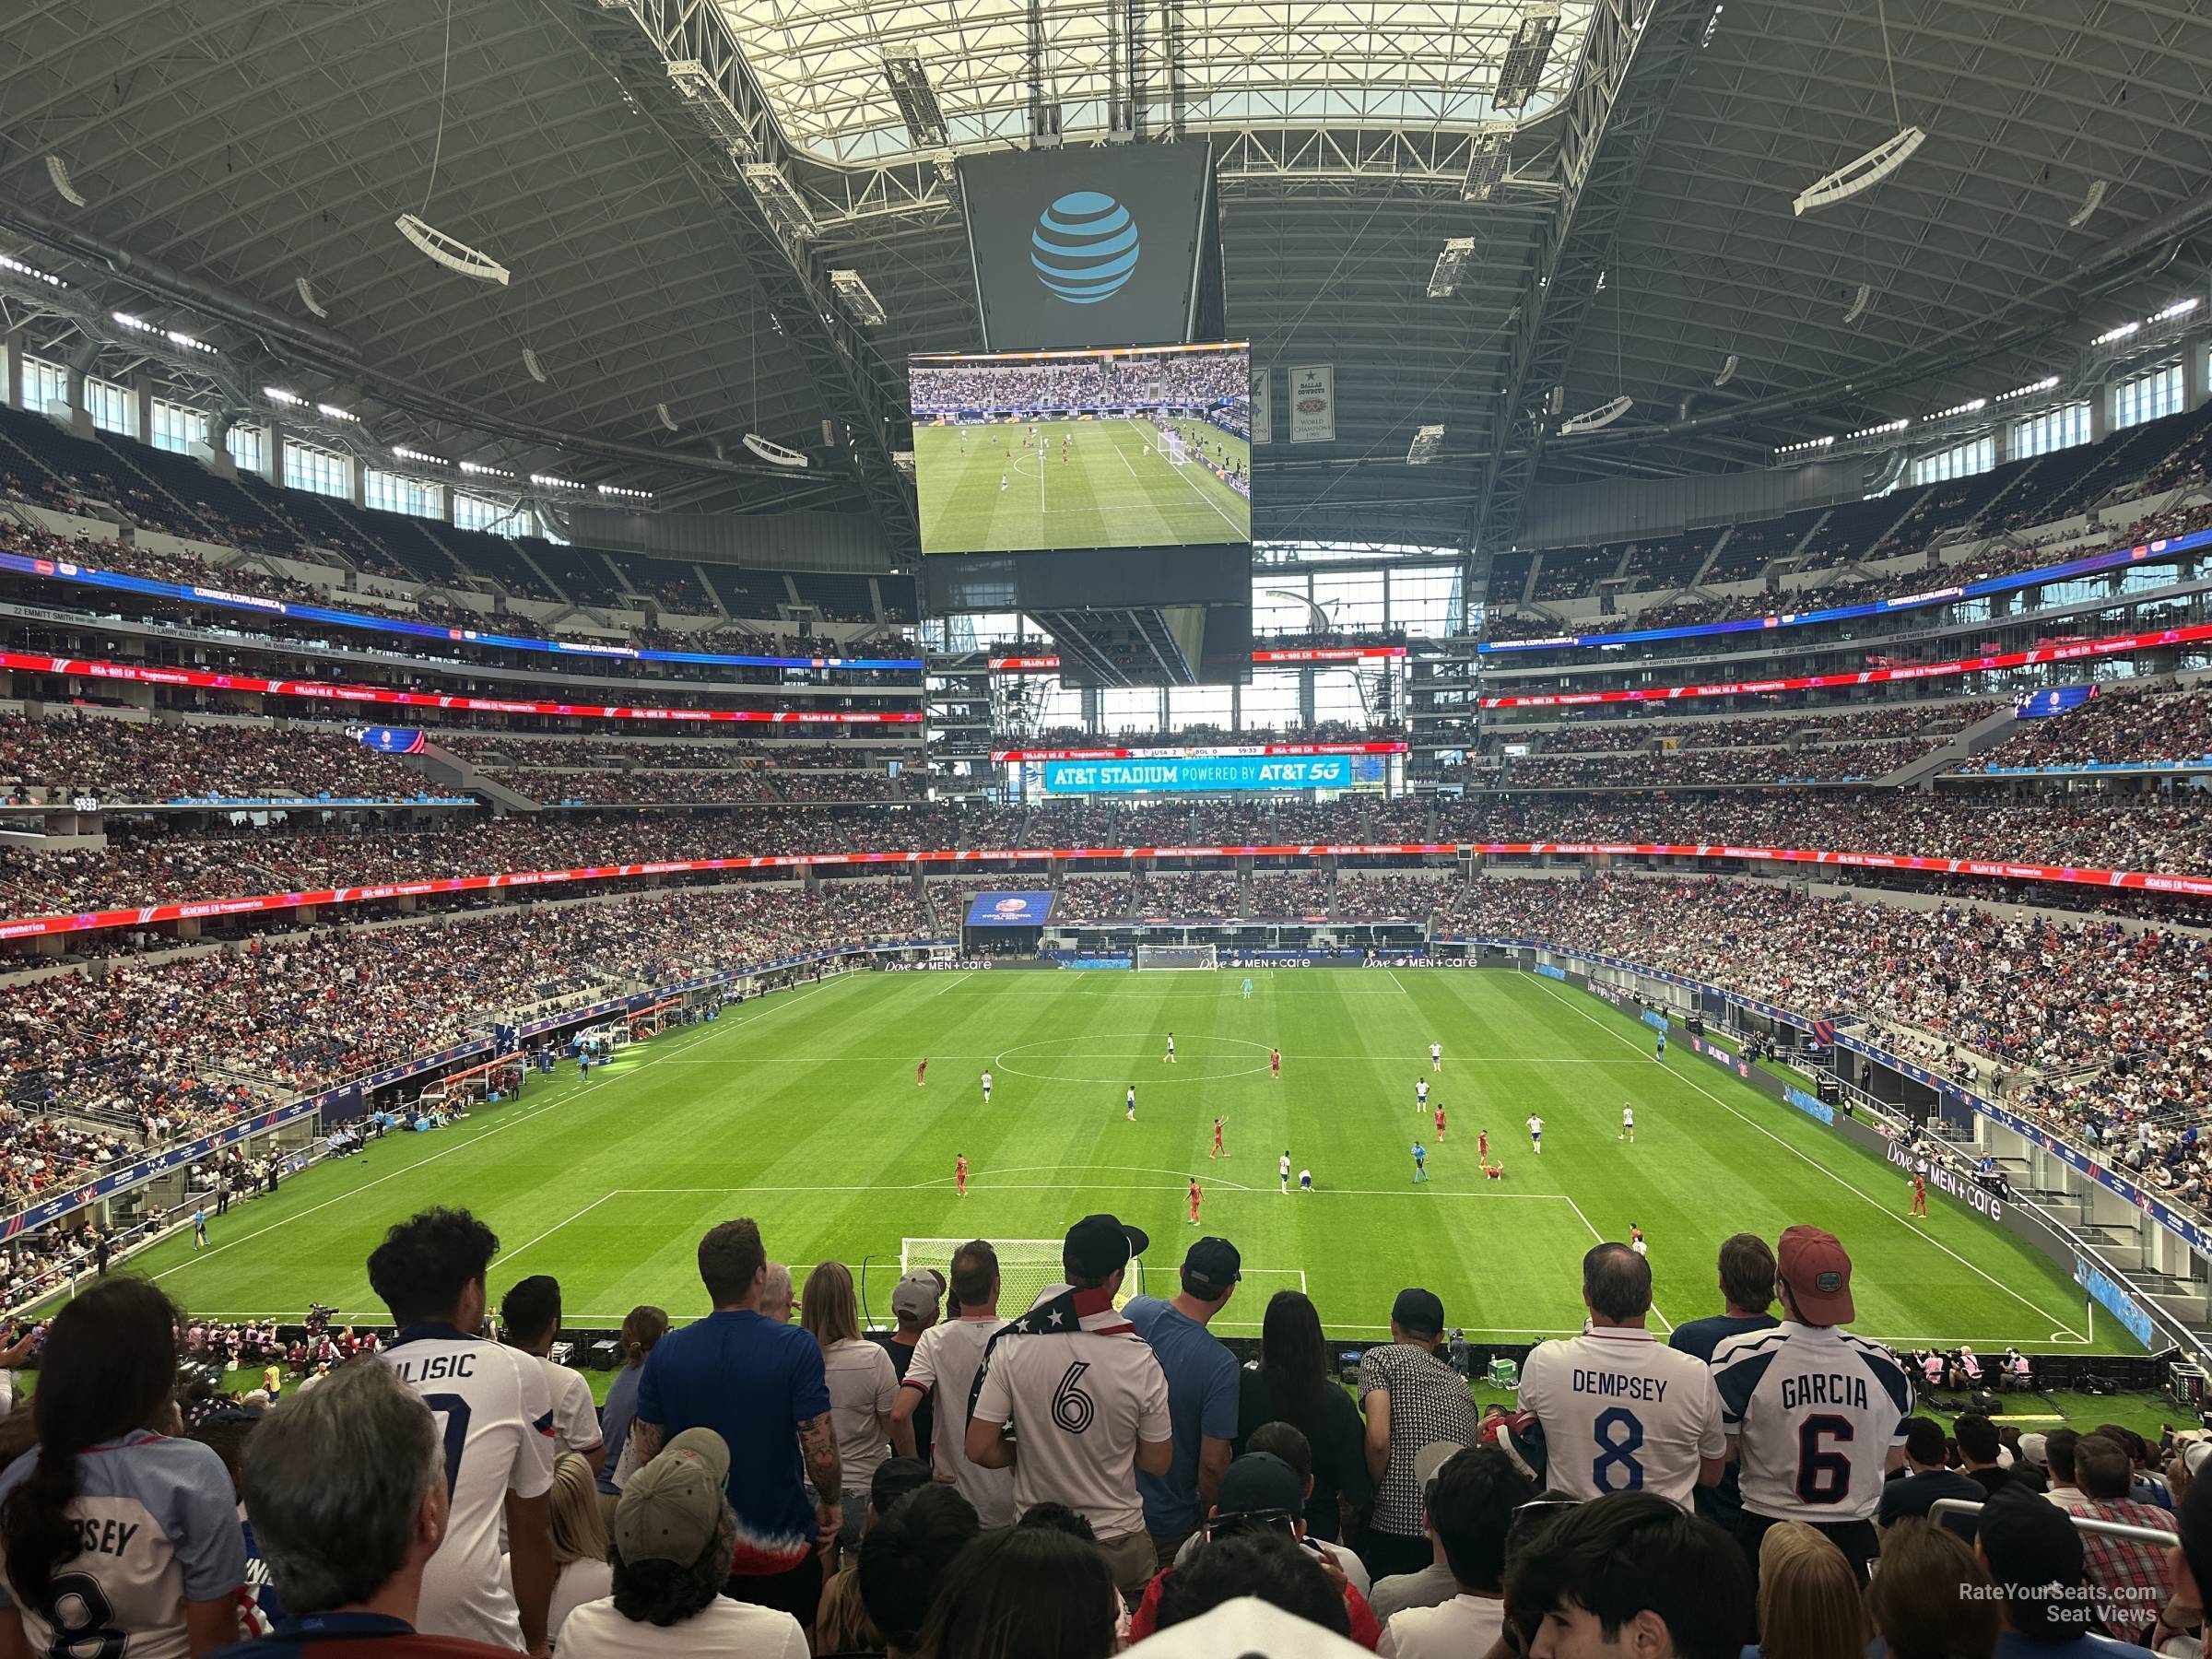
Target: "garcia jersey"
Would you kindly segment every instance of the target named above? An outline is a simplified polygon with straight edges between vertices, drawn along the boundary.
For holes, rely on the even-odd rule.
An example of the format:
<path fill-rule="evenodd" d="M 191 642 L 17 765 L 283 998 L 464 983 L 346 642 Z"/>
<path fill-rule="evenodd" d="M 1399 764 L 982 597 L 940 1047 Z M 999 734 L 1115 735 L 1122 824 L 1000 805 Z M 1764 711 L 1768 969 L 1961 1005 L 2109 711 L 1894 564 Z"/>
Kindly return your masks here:
<path fill-rule="evenodd" d="M 1903 1369 L 1880 1345 L 1837 1328 L 1785 1322 L 1771 1330 L 1744 1333 L 1723 1340 L 1710 1362 L 1727 1431 L 1739 1439 L 1741 1493 L 1745 1511 L 1771 1519 L 1838 1523 L 1873 1518 L 1878 1509 L 1890 1447 L 1903 1443 L 1903 1423 L 1913 1408 L 1913 1389 Z"/>
<path fill-rule="evenodd" d="M 1574 1337 L 1542 1343 L 1531 1351 L 1522 1371 L 1519 1404 L 1536 1414 L 1546 1435 L 1550 1485 L 1583 1500 L 1636 1488 L 1653 1491 L 1689 1509 L 1703 1459 L 1722 1459 L 1727 1446 L 1721 1405 L 1711 1373 L 1696 1357 L 1668 1348 L 1645 1329 L 1599 1326 Z"/>
<path fill-rule="evenodd" d="M 89 1448 L 76 1460 L 79 1490 L 65 1511 L 80 1548 L 53 1577 L 57 1624 L 19 1600 L 12 1587 L 0 1581 L 0 1604 L 18 1608 L 30 1651 L 57 1659 L 98 1655 L 100 1659 L 185 1659 L 190 1650 L 182 1603 L 216 1601 L 235 1595 L 247 1575 L 246 1551 L 229 1475 L 211 1447 L 139 1430 Z M 20 1486 L 37 1464 L 35 1449 L 16 1459 L 0 1477 L 0 1497 Z"/>
<path fill-rule="evenodd" d="M 404 1328 L 378 1358 L 418 1393 L 437 1418 L 443 1444 L 450 1512 L 446 1536 L 426 1567 L 417 1628 L 428 1633 L 465 1638 L 520 1651 L 524 1645 L 518 1607 L 501 1562 L 500 1531 L 507 1494 L 534 1499 L 550 1490 L 556 1445 L 552 1404 L 545 1368 L 536 1357 L 464 1335 L 449 1324 L 429 1324 Z"/>

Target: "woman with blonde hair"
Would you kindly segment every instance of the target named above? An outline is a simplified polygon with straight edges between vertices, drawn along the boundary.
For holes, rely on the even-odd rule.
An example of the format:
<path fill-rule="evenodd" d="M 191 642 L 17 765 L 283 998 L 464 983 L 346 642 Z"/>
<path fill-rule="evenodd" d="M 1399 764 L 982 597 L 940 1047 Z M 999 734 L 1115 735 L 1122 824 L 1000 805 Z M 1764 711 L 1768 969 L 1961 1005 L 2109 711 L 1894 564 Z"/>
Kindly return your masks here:
<path fill-rule="evenodd" d="M 561 1453 L 556 1459 L 551 1496 L 554 1558 L 558 1571 L 547 1611 L 546 1630 L 556 1644 L 563 1623 L 574 1607 L 613 1594 L 607 1528 L 594 1473 L 584 1458 L 571 1453 Z"/>
<path fill-rule="evenodd" d="M 1758 1617 L 1760 1652 L 1767 1659 L 1863 1659 L 1870 1634 L 1857 1574 L 1837 1544 L 1803 1523 L 1784 1522 L 1771 1526 L 1761 1540 L 1759 1554 Z"/>
<path fill-rule="evenodd" d="M 877 1468 L 889 1453 L 888 1428 L 898 1388 L 897 1375 L 886 1349 L 862 1336 L 854 1283 L 851 1269 L 838 1261 L 825 1261 L 809 1272 L 801 1297 L 801 1324 L 821 1346 L 842 1481 L 840 1547 L 849 1550 L 859 1536 Z"/>
<path fill-rule="evenodd" d="M 1884 1531 L 1877 1568 L 1866 1594 L 1867 1609 L 1890 1659 L 1990 1659 L 2001 1636 L 1999 1606 L 1990 1575 L 1974 1548 L 1946 1526 L 1915 1518 L 1898 1521 Z"/>

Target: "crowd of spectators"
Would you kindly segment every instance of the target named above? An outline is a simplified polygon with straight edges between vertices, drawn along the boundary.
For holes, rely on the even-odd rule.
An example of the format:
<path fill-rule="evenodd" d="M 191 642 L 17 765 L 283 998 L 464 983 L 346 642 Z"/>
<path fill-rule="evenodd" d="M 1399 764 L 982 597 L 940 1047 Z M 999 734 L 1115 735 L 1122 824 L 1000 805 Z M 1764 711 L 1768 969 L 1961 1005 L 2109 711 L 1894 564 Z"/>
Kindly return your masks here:
<path fill-rule="evenodd" d="M 1972 772 L 2044 768 L 2172 765 L 2212 761 L 2212 690 L 2200 686 L 2133 691 L 2106 685 L 2090 701 L 2067 713 L 2022 722 L 2018 732 L 1960 768 Z"/>
<path fill-rule="evenodd" d="M 912 406 L 917 415 L 954 417 L 981 414 L 1000 416 L 1237 404 L 1249 402 L 1248 360 L 1242 352 L 1209 351 L 1183 353 L 1127 353 L 1067 360 L 972 362 L 943 367 L 915 365 L 910 369 Z"/>
<path fill-rule="evenodd" d="M 401 803 L 441 793 L 398 758 L 371 751 L 347 731 L 240 721 L 150 722 L 86 710 L 49 712 L 41 720 L 0 712 L 0 792 L 9 803 L 90 796 L 104 805 L 208 800 L 325 797 Z"/>

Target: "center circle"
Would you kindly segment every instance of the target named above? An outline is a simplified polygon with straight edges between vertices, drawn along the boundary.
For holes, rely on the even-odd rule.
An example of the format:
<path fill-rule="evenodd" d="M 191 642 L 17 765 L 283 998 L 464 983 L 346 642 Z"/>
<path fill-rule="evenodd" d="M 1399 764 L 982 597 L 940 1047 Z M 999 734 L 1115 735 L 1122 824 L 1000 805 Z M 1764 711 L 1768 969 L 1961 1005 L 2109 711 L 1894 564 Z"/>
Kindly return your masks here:
<path fill-rule="evenodd" d="M 1179 1041 L 1176 1065 L 1164 1066 L 1165 1037 L 1159 1038 L 1159 1046 L 1139 1053 L 1128 1047 L 1131 1039 L 1156 1035 L 1149 1032 L 1091 1033 L 1018 1044 L 994 1057 L 993 1070 L 1011 1076 L 1050 1082 L 1109 1085 L 1119 1090 L 1134 1083 L 1142 1090 L 1152 1083 L 1211 1082 L 1265 1071 L 1268 1044 L 1232 1037 L 1211 1036 Z M 1213 1053 L 1227 1044 L 1260 1050 L 1260 1057 L 1250 1065 L 1236 1065 L 1239 1056 Z M 1041 1069 L 1013 1063 L 1020 1056 Z"/>

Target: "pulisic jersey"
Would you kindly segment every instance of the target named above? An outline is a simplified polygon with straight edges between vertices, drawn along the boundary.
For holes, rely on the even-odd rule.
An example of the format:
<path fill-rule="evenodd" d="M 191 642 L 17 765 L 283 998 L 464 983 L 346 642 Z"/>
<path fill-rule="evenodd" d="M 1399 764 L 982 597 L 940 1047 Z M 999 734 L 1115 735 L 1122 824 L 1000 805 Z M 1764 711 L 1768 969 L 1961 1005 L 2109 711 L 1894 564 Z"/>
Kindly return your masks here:
<path fill-rule="evenodd" d="M 65 1510 L 79 1544 L 79 1553 L 60 1567 L 54 1582 L 59 1629 L 0 1583 L 0 1605 L 18 1607 L 30 1651 L 62 1659 L 186 1659 L 188 1641 L 181 1603 L 216 1601 L 232 1595 L 246 1578 L 247 1559 L 231 1482 L 220 1459 L 208 1446 L 140 1430 L 90 1448 L 76 1459 L 79 1492 Z M 15 1460 L 0 1477 L 0 1497 L 29 1477 L 38 1459 L 35 1450 Z"/>
<path fill-rule="evenodd" d="M 1675 1351 L 1641 1329 L 1601 1327 L 1570 1339 L 1545 1342 L 1533 1349 L 1523 1369 L 1519 1404 L 1536 1414 L 1545 1430 L 1549 1485 L 1583 1500 L 1634 1488 L 1653 1491 L 1688 1510 L 1703 1458 L 1723 1458 L 1726 1441 L 1720 1399 L 1710 1372 L 1694 1356 Z"/>
<path fill-rule="evenodd" d="M 1726 1337 L 1715 1350 L 1711 1364 L 1728 1433 L 1740 1437 L 1740 1484 L 1745 1510 L 1771 1519 L 1838 1523 L 1871 1518 L 1878 1508 L 1889 1449 L 1903 1442 L 1903 1421 L 1912 1411 L 1913 1389 L 1904 1371 L 1881 1346 L 1840 1329 L 1785 1322 L 1774 1329 Z"/>
<path fill-rule="evenodd" d="M 442 1438 L 450 1509 L 446 1536 L 426 1567 L 417 1628 L 424 1632 L 465 1638 L 518 1650 L 524 1646 L 517 1606 L 500 1557 L 500 1525 L 509 1491 L 527 1499 L 544 1495 L 551 1488 L 555 1446 L 552 1404 L 545 1371 L 535 1357 L 461 1334 L 449 1324 L 425 1324 L 404 1328 L 379 1358 L 418 1394 L 435 1416 Z"/>

